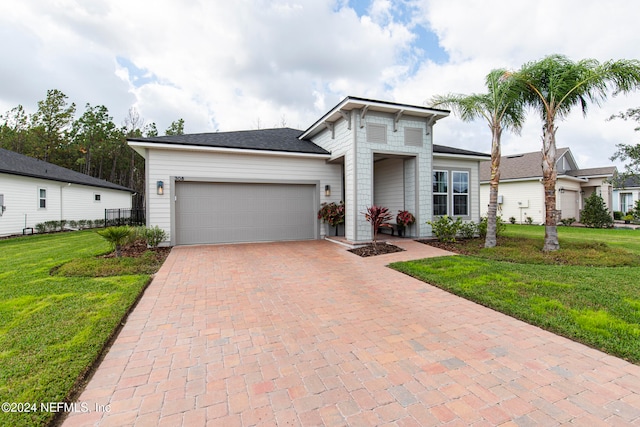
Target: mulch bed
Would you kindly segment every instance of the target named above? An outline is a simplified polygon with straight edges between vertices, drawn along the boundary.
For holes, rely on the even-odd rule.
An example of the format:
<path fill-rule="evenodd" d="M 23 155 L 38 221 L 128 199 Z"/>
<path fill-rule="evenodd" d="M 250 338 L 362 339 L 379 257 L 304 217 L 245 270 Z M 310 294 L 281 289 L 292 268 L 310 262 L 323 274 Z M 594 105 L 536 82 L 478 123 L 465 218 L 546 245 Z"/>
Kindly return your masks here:
<path fill-rule="evenodd" d="M 421 240 L 416 240 L 417 242 L 428 245 L 451 252 L 458 254 L 465 255 L 471 255 L 471 253 L 464 250 L 464 246 L 455 243 L 443 242 L 437 240 L 423 239 L 419 239 Z M 480 246 L 484 246 L 484 240 L 482 239 Z"/>
<path fill-rule="evenodd" d="M 401 248 L 387 243 L 378 243 L 377 245 L 373 245 L 373 244 L 348 250 L 349 252 L 353 253 L 362 257 L 367 257 L 386 254 L 400 252 L 405 250 Z"/>
<path fill-rule="evenodd" d="M 166 258 L 171 250 L 171 247 L 166 247 L 148 248 L 145 242 L 141 241 L 136 241 L 136 242 L 126 245 L 121 248 L 121 253 L 122 257 L 130 257 L 134 258 L 141 257 L 145 252 L 150 251 L 155 252 L 158 259 L 162 259 Z M 112 258 L 116 257 L 115 251 L 102 256 L 102 258 Z"/>

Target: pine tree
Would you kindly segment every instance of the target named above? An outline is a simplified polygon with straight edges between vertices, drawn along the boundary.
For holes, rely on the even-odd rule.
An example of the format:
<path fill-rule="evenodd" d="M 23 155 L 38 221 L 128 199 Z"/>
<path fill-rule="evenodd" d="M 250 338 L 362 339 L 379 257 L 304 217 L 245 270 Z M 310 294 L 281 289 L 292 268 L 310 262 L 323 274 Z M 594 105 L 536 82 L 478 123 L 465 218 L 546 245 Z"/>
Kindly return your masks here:
<path fill-rule="evenodd" d="M 604 202 L 603 198 L 594 191 L 585 201 L 583 209 L 581 213 L 581 223 L 588 227 L 597 228 L 610 228 L 613 224 L 613 219 Z"/>

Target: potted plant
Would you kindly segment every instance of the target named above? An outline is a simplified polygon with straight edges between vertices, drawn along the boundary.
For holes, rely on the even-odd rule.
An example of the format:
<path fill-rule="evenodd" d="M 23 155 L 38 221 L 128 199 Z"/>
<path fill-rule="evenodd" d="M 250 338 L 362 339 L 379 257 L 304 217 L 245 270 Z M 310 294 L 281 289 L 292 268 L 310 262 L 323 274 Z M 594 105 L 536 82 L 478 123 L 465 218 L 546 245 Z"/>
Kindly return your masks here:
<path fill-rule="evenodd" d="M 403 211 L 398 211 L 396 218 L 396 222 L 399 236 L 403 236 L 405 228 L 415 223 L 415 219 L 414 215 L 409 212 L 405 210 Z"/>
<path fill-rule="evenodd" d="M 628 213 L 628 214 L 622 217 L 622 220 L 623 218 L 625 224 L 630 224 L 634 217 L 632 214 Z"/>
<path fill-rule="evenodd" d="M 335 235 L 338 236 L 338 226 L 344 223 L 345 219 L 345 210 L 344 203 L 341 201 L 338 205 L 334 202 L 330 203 L 323 203 L 320 210 L 318 212 L 318 219 L 322 219 L 322 222 L 326 223 L 333 227 L 336 227 Z"/>

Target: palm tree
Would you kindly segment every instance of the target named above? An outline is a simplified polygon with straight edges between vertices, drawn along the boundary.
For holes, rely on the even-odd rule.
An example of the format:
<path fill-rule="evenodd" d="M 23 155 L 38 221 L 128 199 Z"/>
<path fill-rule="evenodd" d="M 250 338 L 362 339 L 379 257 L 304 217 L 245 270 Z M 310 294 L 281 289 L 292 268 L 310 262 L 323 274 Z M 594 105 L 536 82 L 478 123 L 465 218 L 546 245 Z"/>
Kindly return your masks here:
<path fill-rule="evenodd" d="M 487 230 L 485 242 L 485 247 L 495 247 L 497 243 L 497 226 L 498 188 L 500 176 L 501 138 L 503 129 L 507 129 L 519 134 L 524 120 L 524 111 L 521 93 L 511 84 L 513 80 L 505 78 L 506 73 L 505 69 L 494 69 L 486 76 L 485 83 L 488 89 L 488 93 L 467 95 L 453 94 L 433 97 L 431 101 L 433 106 L 442 106 L 453 109 L 456 114 L 464 121 L 468 122 L 481 118 L 485 119 L 491 131 L 492 136 L 491 153 L 490 195 L 487 219 Z"/>
<path fill-rule="evenodd" d="M 557 175 L 556 166 L 556 121 L 565 118 L 578 104 L 586 116 L 588 101 L 598 105 L 605 100 L 610 90 L 614 94 L 630 92 L 640 86 L 640 62 L 636 60 L 622 60 L 600 63 L 594 59 L 586 59 L 575 62 L 562 55 L 550 55 L 540 60 L 527 63 L 517 72 L 506 74 L 512 77 L 514 84 L 521 87 L 523 101 L 539 112 L 542 120 L 542 160 L 543 182 L 545 194 L 545 237 L 543 251 L 553 251 L 559 249 L 557 230 L 556 199 L 555 191 Z"/>

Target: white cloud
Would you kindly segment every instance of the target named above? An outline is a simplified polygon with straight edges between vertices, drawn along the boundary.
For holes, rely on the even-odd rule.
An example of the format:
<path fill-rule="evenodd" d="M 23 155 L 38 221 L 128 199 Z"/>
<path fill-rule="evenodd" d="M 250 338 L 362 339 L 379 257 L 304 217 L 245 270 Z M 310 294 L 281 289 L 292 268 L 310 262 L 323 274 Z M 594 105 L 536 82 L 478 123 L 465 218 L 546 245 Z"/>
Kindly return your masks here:
<path fill-rule="evenodd" d="M 421 105 L 434 94 L 451 92 L 466 93 L 484 90 L 484 75 L 495 67 L 517 68 L 525 62 L 556 52 L 575 58 L 635 58 L 640 39 L 635 20 L 640 16 L 640 3 L 616 0 L 604 4 L 593 0 L 487 1 L 382 0 L 360 1 L 355 8 L 346 0 L 192 0 L 185 1 L 67 0 L 44 2 L 36 0 L 11 0 L 0 3 L 0 37 L 11 42 L 0 44 L 0 52 L 5 59 L 0 66 L 0 114 L 21 103 L 31 113 L 49 89 L 60 89 L 83 111 L 85 103 L 106 105 L 119 124 L 133 105 L 147 122 L 155 121 L 161 133 L 173 121 L 184 117 L 186 132 L 226 131 L 278 125 L 284 120 L 289 127 L 306 128 L 344 96 L 353 95 Z M 570 146 L 582 167 L 605 165 L 618 142 L 637 140 L 632 123 L 604 120 L 613 113 L 640 105 L 639 95 L 611 99 L 600 108 L 593 106 L 586 119 L 575 113 L 559 126 L 558 145 Z M 436 142 L 488 152 L 488 131 L 484 123 L 463 123 L 453 115 L 437 124 Z M 505 153 L 537 150 L 540 143 L 540 122 L 532 115 L 520 137 L 506 134 L 503 141 Z M 429 36 L 428 30 L 434 31 L 438 38 Z"/>

